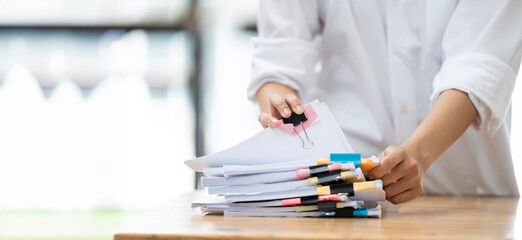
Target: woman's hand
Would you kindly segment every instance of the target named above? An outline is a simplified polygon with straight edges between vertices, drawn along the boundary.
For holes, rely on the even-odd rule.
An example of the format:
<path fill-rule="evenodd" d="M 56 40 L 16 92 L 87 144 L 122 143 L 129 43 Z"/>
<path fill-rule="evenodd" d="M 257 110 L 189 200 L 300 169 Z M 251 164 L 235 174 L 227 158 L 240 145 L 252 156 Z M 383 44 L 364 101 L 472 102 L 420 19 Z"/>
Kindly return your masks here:
<path fill-rule="evenodd" d="M 290 117 L 292 111 L 298 114 L 302 114 L 304 110 L 302 104 L 295 91 L 287 86 L 271 82 L 266 84 L 259 90 L 257 98 L 261 111 L 258 118 L 259 121 L 264 128 L 269 127 L 277 128 L 280 124 L 279 119 Z"/>
<path fill-rule="evenodd" d="M 387 147 L 379 156 L 381 163 L 369 173 L 369 177 L 373 179 L 382 179 L 387 198 L 391 203 L 401 203 L 414 199 L 422 193 L 423 189 L 421 181 L 422 175 L 437 158 L 462 135 L 476 117 L 478 113 L 473 104 L 466 93 L 454 89 L 450 89 L 441 93 L 427 117 L 415 131 L 400 147 L 396 146 Z"/>
<path fill-rule="evenodd" d="M 421 181 L 423 169 L 418 159 L 413 152 L 402 146 L 390 146 L 383 151 L 378 157 L 380 160 L 380 164 L 369 172 L 369 177 L 372 179 L 382 179 L 387 200 L 395 204 L 397 204 L 409 201 L 422 194 L 423 188 Z"/>

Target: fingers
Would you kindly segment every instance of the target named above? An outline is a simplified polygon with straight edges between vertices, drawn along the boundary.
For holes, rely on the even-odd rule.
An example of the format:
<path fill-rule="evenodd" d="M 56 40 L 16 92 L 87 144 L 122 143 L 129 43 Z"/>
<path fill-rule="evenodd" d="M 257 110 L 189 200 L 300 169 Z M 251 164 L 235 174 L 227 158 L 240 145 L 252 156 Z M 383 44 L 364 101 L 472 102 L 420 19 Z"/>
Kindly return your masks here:
<path fill-rule="evenodd" d="M 280 121 L 266 113 L 263 112 L 259 115 L 258 120 L 264 128 L 271 127 L 275 128 L 279 127 L 280 123 Z"/>
<path fill-rule="evenodd" d="M 422 175 L 418 161 L 410 156 L 403 147 L 394 146 L 390 146 L 383 151 L 379 156 L 380 162 L 378 166 L 369 172 L 369 177 L 373 179 L 382 179 L 387 198 L 389 201 L 396 204 L 412 200 L 421 194 L 423 190 L 421 179 L 421 175 Z"/>
<path fill-rule="evenodd" d="M 385 151 L 381 152 L 377 157 L 379 159 L 384 159 L 384 154 L 386 150 L 385 148 Z"/>
<path fill-rule="evenodd" d="M 395 182 L 401 178 L 408 175 L 410 173 L 404 170 L 406 170 L 406 163 L 403 161 L 402 161 L 394 168 L 387 174 L 383 175 L 381 179 L 383 182 L 383 186 L 386 186 Z"/>
<path fill-rule="evenodd" d="M 387 198 L 387 200 L 395 204 L 398 204 L 406 202 L 411 200 L 417 197 L 422 193 L 423 189 L 422 184 L 419 184 L 414 187 L 409 189 L 408 190 L 389 198 Z"/>
<path fill-rule="evenodd" d="M 373 169 L 369 172 L 369 177 L 372 179 L 379 179 L 381 178 L 388 173 L 396 166 L 402 161 L 406 158 L 406 152 L 401 148 L 391 146 L 387 148 L 378 156 L 383 156 L 379 158 L 380 160 L 379 166 Z"/>
<path fill-rule="evenodd" d="M 382 177 L 383 185 L 384 186 L 391 184 L 404 177 L 404 176 L 408 176 L 412 175 L 419 176 L 419 180 L 421 173 L 420 166 L 417 161 L 411 158 L 405 157 L 400 163 L 387 174 Z"/>
<path fill-rule="evenodd" d="M 272 127 L 277 128 L 280 124 L 279 120 L 281 117 L 286 118 L 290 117 L 292 111 L 298 114 L 302 114 L 304 111 L 302 104 L 298 97 L 293 94 L 286 95 L 284 99 L 278 94 L 274 93 L 269 96 L 269 100 L 272 111 L 271 115 L 267 113 L 261 113 L 258 118 L 258 120 L 264 128 L 268 127 Z"/>
<path fill-rule="evenodd" d="M 416 187 L 416 186 L 421 184 L 421 179 L 419 175 L 409 175 L 405 177 L 400 179 L 400 180 L 389 185 L 384 187 L 384 189 L 386 193 L 386 197 L 390 198 L 395 196 L 412 188 Z"/>
<path fill-rule="evenodd" d="M 292 94 L 288 94 L 285 98 L 285 100 L 290 106 L 293 111 L 294 112 L 298 114 L 302 114 L 304 111 L 301 101 L 296 96 Z"/>
<path fill-rule="evenodd" d="M 286 118 L 290 117 L 291 113 L 290 109 L 285 100 L 278 94 L 271 94 L 269 97 L 270 104 L 282 117 Z M 273 115 L 275 114 L 273 113 L 272 113 Z"/>

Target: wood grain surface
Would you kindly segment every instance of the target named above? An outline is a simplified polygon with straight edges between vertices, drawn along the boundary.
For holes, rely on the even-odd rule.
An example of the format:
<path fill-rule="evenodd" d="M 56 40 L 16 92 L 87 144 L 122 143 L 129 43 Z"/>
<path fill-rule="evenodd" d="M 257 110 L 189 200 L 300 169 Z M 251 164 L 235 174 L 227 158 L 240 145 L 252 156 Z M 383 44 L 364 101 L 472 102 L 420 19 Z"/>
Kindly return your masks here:
<path fill-rule="evenodd" d="M 350 219 L 302 218 L 227 217 L 219 216 L 202 216 L 198 209 L 191 209 L 190 202 L 206 193 L 198 192 L 193 192 L 179 197 L 143 215 L 132 220 L 116 231 L 114 239 L 119 240 L 130 239 L 134 240 L 141 239 L 505 239 L 522 238 L 522 208 L 517 215 L 518 198 L 468 197 L 422 196 L 411 202 L 401 206 L 400 210 L 395 212 L 384 212 L 381 219 L 362 218 Z"/>

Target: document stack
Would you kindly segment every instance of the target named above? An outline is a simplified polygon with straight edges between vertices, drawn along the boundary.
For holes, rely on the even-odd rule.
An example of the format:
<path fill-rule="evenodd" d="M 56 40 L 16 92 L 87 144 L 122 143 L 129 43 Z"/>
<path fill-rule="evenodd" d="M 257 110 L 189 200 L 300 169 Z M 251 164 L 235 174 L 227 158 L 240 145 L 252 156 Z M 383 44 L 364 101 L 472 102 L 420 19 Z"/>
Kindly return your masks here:
<path fill-rule="evenodd" d="M 209 198 L 193 202 L 192 207 L 200 207 L 203 214 L 222 214 L 226 216 L 291 217 L 381 217 L 381 208 L 379 202 L 386 200 L 381 180 L 366 181 L 366 173 L 379 164 L 379 160 L 374 156 L 362 159 L 360 154 L 354 153 L 350 145 L 325 104 L 315 101 L 304 107 L 304 113 L 300 115 L 294 114 L 287 119 L 283 119 L 280 128 L 268 128 L 238 145 L 217 153 L 185 161 L 187 165 L 197 171 L 202 171 L 205 176 L 201 180 L 202 185 L 208 188 Z"/>
<path fill-rule="evenodd" d="M 320 157 L 315 160 L 304 160 L 271 164 L 253 165 L 227 165 L 216 168 L 204 168 L 203 172 L 207 177 L 202 177 L 202 185 L 208 188 L 209 193 L 224 197 L 224 201 L 207 204 L 199 204 L 203 213 L 221 213 L 227 216 L 268 216 L 291 217 L 380 217 L 381 211 L 378 201 L 384 200 L 384 193 L 381 180 L 365 181 L 364 173 L 378 165 L 379 161 L 376 157 L 361 160 L 360 154 L 346 153 L 330 154 L 329 158 Z"/>

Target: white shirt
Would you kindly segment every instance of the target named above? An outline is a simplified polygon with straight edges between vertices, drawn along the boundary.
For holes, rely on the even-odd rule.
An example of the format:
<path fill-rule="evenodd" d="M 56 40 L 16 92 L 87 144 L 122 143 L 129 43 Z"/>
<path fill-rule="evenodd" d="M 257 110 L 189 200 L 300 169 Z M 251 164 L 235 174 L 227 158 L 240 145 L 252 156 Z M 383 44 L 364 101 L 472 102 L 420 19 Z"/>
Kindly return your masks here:
<path fill-rule="evenodd" d="M 479 114 L 471 127 L 428 169 L 423 178 L 424 192 L 430 194 L 473 195 L 518 195 L 510 149 L 510 102 L 522 51 L 522 0 L 476 0 L 429 0 L 359 1 L 337 0 L 261 0 L 258 18 L 259 37 L 253 39 L 252 79 L 248 89 L 249 98 L 253 100 L 258 89 L 267 82 L 278 82 L 296 89 L 304 103 L 317 98 L 328 104 L 354 149 L 366 156 L 378 154 L 389 145 L 399 145 L 410 136 L 423 120 L 441 92 L 448 89 L 457 89 L 467 93 Z"/>

